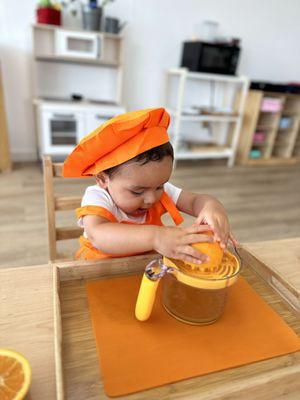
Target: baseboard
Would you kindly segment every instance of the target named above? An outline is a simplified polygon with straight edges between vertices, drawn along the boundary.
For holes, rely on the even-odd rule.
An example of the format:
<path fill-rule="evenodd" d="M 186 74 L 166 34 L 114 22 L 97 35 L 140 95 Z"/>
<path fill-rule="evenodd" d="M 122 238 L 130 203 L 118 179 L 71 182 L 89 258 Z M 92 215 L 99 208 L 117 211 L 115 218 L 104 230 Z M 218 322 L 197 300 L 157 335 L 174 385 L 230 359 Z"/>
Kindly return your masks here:
<path fill-rule="evenodd" d="M 35 149 L 29 148 L 27 149 L 11 149 L 11 157 L 13 162 L 33 161 L 39 160 L 38 159 L 37 150 Z"/>

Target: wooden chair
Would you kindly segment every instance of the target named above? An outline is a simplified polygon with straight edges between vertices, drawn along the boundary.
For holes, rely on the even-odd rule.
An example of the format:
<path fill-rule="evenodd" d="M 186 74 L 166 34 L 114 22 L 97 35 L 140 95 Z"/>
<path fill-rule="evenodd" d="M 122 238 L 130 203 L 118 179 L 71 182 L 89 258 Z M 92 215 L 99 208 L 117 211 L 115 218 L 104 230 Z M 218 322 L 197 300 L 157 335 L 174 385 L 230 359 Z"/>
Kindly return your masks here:
<path fill-rule="evenodd" d="M 78 207 L 80 207 L 81 200 L 81 196 L 56 196 L 54 190 L 54 182 L 55 178 L 62 178 L 62 163 L 53 163 L 50 156 L 44 156 L 43 159 L 44 187 L 45 202 L 48 239 L 49 261 L 56 261 L 60 258 L 57 249 L 57 242 L 59 241 L 78 238 L 82 233 L 82 229 L 76 225 L 75 216 L 74 217 L 74 226 L 57 227 L 56 220 L 56 212 L 62 210 L 74 210 Z M 67 178 L 66 180 L 66 186 L 67 184 Z"/>
<path fill-rule="evenodd" d="M 74 255 L 67 258 L 58 253 L 58 242 L 64 240 L 80 238 L 79 237 L 82 233 L 82 229 L 76 225 L 76 218 L 74 213 L 74 225 L 71 226 L 57 227 L 57 211 L 73 211 L 80 206 L 82 196 L 61 196 L 55 195 L 55 181 L 58 179 L 65 180 L 64 188 L 68 191 L 68 183 L 70 180 L 62 177 L 62 163 L 53 163 L 50 156 L 43 156 L 44 188 L 46 217 L 48 234 L 48 242 L 49 262 L 58 262 L 72 260 L 72 265 L 80 264 L 85 264 L 88 266 L 91 264 L 97 263 L 97 261 L 91 262 L 78 261 L 74 261 Z M 160 256 L 154 252 L 146 255 L 130 256 L 130 260 L 137 261 L 144 258 L 149 261 Z M 83 183 L 85 188 L 91 181 L 87 178 L 80 179 L 72 179 L 73 183 L 75 181 Z M 123 257 L 122 260 L 127 259 Z"/>

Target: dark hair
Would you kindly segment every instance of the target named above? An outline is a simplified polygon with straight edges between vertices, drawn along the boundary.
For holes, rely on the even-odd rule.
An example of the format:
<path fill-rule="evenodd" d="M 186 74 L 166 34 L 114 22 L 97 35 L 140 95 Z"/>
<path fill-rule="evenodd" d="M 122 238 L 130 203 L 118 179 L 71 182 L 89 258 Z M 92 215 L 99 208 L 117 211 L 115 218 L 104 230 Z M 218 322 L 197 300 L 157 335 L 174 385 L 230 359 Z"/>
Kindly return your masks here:
<path fill-rule="evenodd" d="M 159 161 L 163 159 L 164 157 L 169 156 L 173 159 L 174 159 L 174 155 L 173 148 L 170 142 L 168 142 L 164 144 L 150 149 L 123 163 L 113 167 L 109 168 L 102 172 L 104 172 L 110 177 L 122 166 L 130 162 L 130 163 L 135 162 L 139 163 L 142 165 L 146 164 L 151 161 Z"/>

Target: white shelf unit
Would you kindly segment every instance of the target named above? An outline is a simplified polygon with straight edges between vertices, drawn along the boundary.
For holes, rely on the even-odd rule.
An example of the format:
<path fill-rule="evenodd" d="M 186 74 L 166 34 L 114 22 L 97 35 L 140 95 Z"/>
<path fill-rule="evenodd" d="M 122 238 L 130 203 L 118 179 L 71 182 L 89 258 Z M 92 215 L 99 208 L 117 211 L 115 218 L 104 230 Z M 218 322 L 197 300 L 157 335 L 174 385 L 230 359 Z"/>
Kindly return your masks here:
<path fill-rule="evenodd" d="M 38 146 L 38 151 L 40 158 L 44 153 L 61 159 L 71 152 L 80 139 L 108 119 L 126 111 L 122 103 L 123 69 L 123 34 L 114 34 L 79 30 L 43 24 L 35 24 L 32 26 L 33 40 L 34 76 L 34 95 L 33 102 L 35 109 Z M 82 100 L 71 101 L 71 97 L 75 94 L 82 94 Z"/>
<path fill-rule="evenodd" d="M 171 140 L 174 148 L 175 160 L 193 159 L 228 158 L 228 167 L 234 164 L 236 152 L 240 131 L 244 107 L 249 85 L 248 78 L 204 73 L 189 72 L 186 68 L 174 68 L 166 71 L 166 88 L 165 105 L 172 118 L 171 135 Z M 190 137 L 187 131 L 186 125 L 198 125 Z M 202 139 L 200 134 L 204 125 L 206 126 L 206 134 L 209 138 Z M 181 148 L 183 143 L 193 143 L 189 149 L 186 145 Z M 189 97 L 188 88 L 193 96 Z M 201 86 L 205 86 L 205 90 L 201 90 Z M 217 110 L 213 112 L 204 110 Z M 193 106 L 198 108 L 198 113 L 196 108 L 192 109 Z"/>

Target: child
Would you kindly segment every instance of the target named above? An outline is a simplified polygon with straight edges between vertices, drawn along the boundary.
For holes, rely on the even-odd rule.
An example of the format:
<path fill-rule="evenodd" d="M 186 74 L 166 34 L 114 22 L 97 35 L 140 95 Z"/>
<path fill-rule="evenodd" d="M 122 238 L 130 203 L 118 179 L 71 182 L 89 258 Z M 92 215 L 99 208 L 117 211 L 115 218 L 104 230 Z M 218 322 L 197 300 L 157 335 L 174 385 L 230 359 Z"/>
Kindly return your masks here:
<path fill-rule="evenodd" d="M 217 239 L 225 249 L 229 234 L 229 223 L 224 209 L 221 203 L 211 196 L 196 194 L 183 190 L 169 183 L 173 162 L 173 150 L 167 133 L 170 117 L 164 108 L 155 108 L 126 113 L 108 121 L 83 139 L 65 161 L 63 172 L 64 177 L 96 176 L 96 185 L 87 187 L 82 201 L 81 208 L 77 209 L 78 225 L 84 228 L 84 233 L 80 240 L 81 247 L 77 254 L 78 258 L 95 259 L 133 255 L 154 250 L 165 256 L 200 264 L 209 259 L 190 245 L 197 242 L 209 242 Z M 168 211 L 177 226 L 184 221 L 179 210 L 196 218 L 195 224 L 187 228 L 163 226 L 160 217 Z M 203 234 L 210 229 L 215 233 L 213 237 Z"/>

